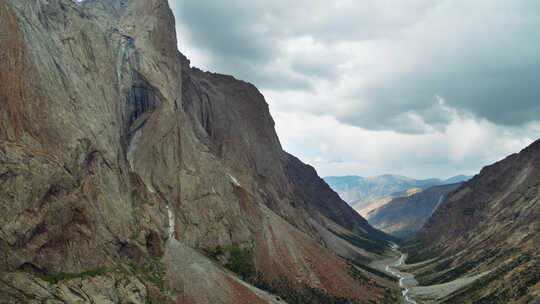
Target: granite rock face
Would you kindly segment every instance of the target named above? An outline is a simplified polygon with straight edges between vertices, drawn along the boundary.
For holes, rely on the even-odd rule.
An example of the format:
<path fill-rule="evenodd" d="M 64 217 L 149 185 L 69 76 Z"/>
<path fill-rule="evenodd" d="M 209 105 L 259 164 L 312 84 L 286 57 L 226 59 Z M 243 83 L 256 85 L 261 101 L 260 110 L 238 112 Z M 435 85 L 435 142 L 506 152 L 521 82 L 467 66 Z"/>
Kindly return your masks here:
<path fill-rule="evenodd" d="M 392 301 L 392 283 L 352 265 L 347 260 L 376 258 L 380 252 L 351 243 L 351 238 L 381 244 L 386 235 L 372 228 L 344 202 L 308 167 L 282 150 L 266 102 L 254 86 L 228 76 L 204 72 L 190 66 L 188 60 L 178 51 L 173 17 L 166 0 L 89 0 L 79 3 L 68 0 L 0 0 L 0 156 L 0 302 L 45 301 L 119 303 L 165 302 L 188 303 L 267 303 L 276 301 L 276 297 L 249 285 L 221 266 L 233 265 L 233 252 L 245 252 L 253 269 L 246 281 L 273 292 L 286 292 L 314 301 Z"/>
<path fill-rule="evenodd" d="M 540 298 L 539 272 L 540 214 L 540 139 L 527 148 L 500 161 L 482 169 L 480 173 L 455 191 L 451 192 L 419 232 L 406 243 L 405 249 L 409 254 L 408 263 L 424 262 L 412 268 L 421 284 L 428 285 L 444 283 L 482 273 L 489 273 L 466 288 L 453 293 L 438 301 L 442 303 L 536 303 Z"/>

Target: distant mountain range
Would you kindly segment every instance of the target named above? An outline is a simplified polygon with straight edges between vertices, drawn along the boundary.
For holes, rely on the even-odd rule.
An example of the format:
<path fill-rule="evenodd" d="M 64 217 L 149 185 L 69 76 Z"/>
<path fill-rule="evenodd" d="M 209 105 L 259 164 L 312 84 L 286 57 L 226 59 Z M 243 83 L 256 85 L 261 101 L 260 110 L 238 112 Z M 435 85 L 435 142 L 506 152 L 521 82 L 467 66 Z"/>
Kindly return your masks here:
<path fill-rule="evenodd" d="M 408 191 L 407 195 L 404 195 L 393 198 L 383 205 L 363 214 L 370 224 L 378 229 L 397 237 L 405 239 L 411 236 L 422 227 L 422 226 L 442 202 L 448 193 L 458 188 L 463 182 L 444 185 L 434 186 L 422 191 Z M 420 188 L 411 188 L 415 190 Z"/>
<path fill-rule="evenodd" d="M 337 192 L 342 199 L 348 203 L 355 209 L 359 211 L 375 203 L 380 205 L 380 200 L 387 197 L 387 202 L 394 197 L 402 195 L 408 190 L 412 188 L 419 188 L 423 190 L 433 186 L 452 184 L 469 180 L 472 176 L 458 175 L 444 180 L 437 178 L 424 179 L 420 180 L 404 176 L 388 174 L 372 177 L 366 177 L 350 175 L 348 176 L 331 176 L 323 178 L 333 190 Z"/>

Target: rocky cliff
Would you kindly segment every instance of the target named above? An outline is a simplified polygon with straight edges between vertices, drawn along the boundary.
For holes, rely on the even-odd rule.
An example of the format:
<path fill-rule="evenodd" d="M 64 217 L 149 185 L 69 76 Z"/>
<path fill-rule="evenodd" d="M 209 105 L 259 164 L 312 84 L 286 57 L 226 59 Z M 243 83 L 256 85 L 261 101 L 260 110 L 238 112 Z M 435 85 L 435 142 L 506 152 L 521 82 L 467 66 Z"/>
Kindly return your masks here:
<path fill-rule="evenodd" d="M 419 263 L 411 266 L 419 281 L 423 285 L 439 284 L 479 275 L 484 275 L 471 285 L 438 299 L 436 303 L 536 303 L 540 298 L 540 258 L 539 254 L 540 232 L 540 139 L 519 153 L 511 155 L 503 160 L 482 169 L 480 173 L 448 196 L 414 238 L 407 242 L 405 249 L 409 254 L 408 263 Z"/>
<path fill-rule="evenodd" d="M 366 216 L 369 223 L 374 227 L 399 238 L 405 239 L 411 236 L 419 230 L 443 200 L 446 194 L 458 188 L 462 184 L 460 183 L 438 186 L 434 186 L 422 191 L 413 194 L 396 197 L 392 199 L 382 206 L 368 212 Z"/>
<path fill-rule="evenodd" d="M 254 86 L 229 76 L 204 72 L 190 66 L 188 59 L 178 52 L 173 17 L 166 0 L 89 0 L 79 3 L 68 0 L 32 1 L 0 0 L 0 186 L 0 302 L 13 303 L 24 302 L 175 303 L 268 303 L 286 300 L 291 303 L 392 302 L 395 284 L 353 264 L 378 257 L 386 250 L 385 235 L 371 227 L 331 190 L 312 169 L 282 150 L 265 99 Z"/>

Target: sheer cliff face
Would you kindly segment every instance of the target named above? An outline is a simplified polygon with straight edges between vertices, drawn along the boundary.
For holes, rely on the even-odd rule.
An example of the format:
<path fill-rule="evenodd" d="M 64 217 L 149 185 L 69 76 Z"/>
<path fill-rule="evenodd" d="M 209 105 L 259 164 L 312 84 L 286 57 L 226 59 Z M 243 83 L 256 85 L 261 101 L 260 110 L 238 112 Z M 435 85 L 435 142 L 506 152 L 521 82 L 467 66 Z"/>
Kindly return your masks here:
<path fill-rule="evenodd" d="M 367 240 L 385 236 L 372 228 L 342 201 L 306 166 L 282 151 L 264 97 L 251 85 L 228 76 L 202 72 L 190 67 L 187 59 L 177 52 L 173 17 L 166 0 L 88 0 L 80 4 L 67 0 L 39 1 L 0 0 L 0 145 L 0 291 L 2 301 L 61 299 L 105 300 L 113 302 L 176 301 L 191 303 L 267 303 L 276 298 L 241 281 L 201 254 L 207 252 L 225 263 L 232 258 L 226 249 L 222 256 L 216 248 L 241 250 L 250 254 L 260 286 L 273 291 L 286 290 L 307 296 L 323 293 L 327 297 L 363 300 L 380 299 L 389 293 L 392 284 L 348 265 L 338 255 L 351 259 L 375 258 L 376 252 L 356 247 L 346 241 L 351 237 Z"/>
<path fill-rule="evenodd" d="M 410 252 L 409 262 L 429 261 L 416 270 L 420 282 L 426 284 L 447 282 L 455 279 L 489 271 L 489 274 L 461 292 L 449 296 L 442 302 L 451 303 L 464 303 L 468 302 L 483 303 L 527 303 L 540 299 L 539 277 L 540 269 L 538 244 L 540 244 L 540 166 L 540 140 L 537 141 L 519 153 L 511 155 L 501 161 L 486 167 L 478 175 L 450 194 L 412 240 L 408 241 L 406 249 Z"/>

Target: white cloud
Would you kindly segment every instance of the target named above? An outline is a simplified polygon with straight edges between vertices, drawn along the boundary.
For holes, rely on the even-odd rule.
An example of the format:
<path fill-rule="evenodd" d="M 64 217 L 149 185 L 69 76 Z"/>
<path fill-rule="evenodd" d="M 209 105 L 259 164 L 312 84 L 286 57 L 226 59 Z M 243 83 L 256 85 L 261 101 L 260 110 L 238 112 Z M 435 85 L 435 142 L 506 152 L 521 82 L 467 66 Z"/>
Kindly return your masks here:
<path fill-rule="evenodd" d="M 485 165 L 522 148 L 540 135 L 540 88 L 537 83 L 540 78 L 540 36 L 536 34 L 540 24 L 540 2 L 528 0 L 505 1 L 501 0 L 412 0 L 408 1 L 368 0 L 360 2 L 351 0 L 326 1 L 320 0 L 276 1 L 220 0 L 213 1 L 169 0 L 177 17 L 180 50 L 192 60 L 193 65 L 216 72 L 232 74 L 257 85 L 269 102 L 279 136 L 285 148 L 316 167 L 322 175 L 398 173 L 418 177 L 443 177 L 460 173 L 472 174 Z"/>
<path fill-rule="evenodd" d="M 524 127 L 514 128 L 501 127 L 487 121 L 477 119 L 469 113 L 461 113 L 455 109 L 447 108 L 453 114 L 448 127 L 441 131 L 434 130 L 430 133 L 420 134 L 406 134 L 393 131 L 372 131 L 341 123 L 331 116 L 271 111 L 277 123 L 276 128 L 285 149 L 292 154 L 299 155 L 302 160 L 311 164 L 316 168 L 321 176 L 354 174 L 369 176 L 387 173 L 401 174 L 418 178 L 439 177 L 444 178 L 459 174 L 475 174 L 485 165 L 499 160 L 506 155 L 517 152 L 533 141 L 540 133 L 540 123 L 532 123 Z"/>

